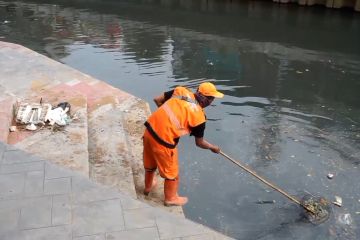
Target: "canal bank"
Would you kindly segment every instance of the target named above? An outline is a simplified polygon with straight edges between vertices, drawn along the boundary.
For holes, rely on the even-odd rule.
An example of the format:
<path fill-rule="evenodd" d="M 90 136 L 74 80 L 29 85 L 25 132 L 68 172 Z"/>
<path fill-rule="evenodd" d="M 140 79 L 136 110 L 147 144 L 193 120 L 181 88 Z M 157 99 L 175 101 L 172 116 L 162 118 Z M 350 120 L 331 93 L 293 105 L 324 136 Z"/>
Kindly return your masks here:
<path fill-rule="evenodd" d="M 320 5 L 325 6 L 328 8 L 333 8 L 337 9 L 342 8 L 347 8 L 352 9 L 356 11 L 360 11 L 360 0 L 273 0 L 273 2 L 278 3 L 294 3 L 294 2 L 300 5 L 301 6 L 311 6 Z"/>
<path fill-rule="evenodd" d="M 127 236 L 129 230 L 132 234 L 130 239 L 140 239 L 149 229 L 140 232 L 132 229 L 153 227 L 150 239 L 164 239 L 182 237 L 205 239 L 226 239 L 226 237 L 195 223 L 185 220 L 181 208 L 166 208 L 162 206 L 162 191 L 161 186 L 145 200 L 142 196 L 143 180 L 141 135 L 143 131 L 143 123 L 150 112 L 148 104 L 142 100 L 107 84 L 19 45 L 4 42 L 0 42 L 0 63 L 2 67 L 0 73 L 0 117 L 1 141 L 8 145 L 1 145 L 1 167 L 0 200 L 1 222 L 0 235 L 12 239 L 21 239 L 27 230 L 35 229 L 28 239 L 48 239 L 50 233 L 59 239 L 74 239 L 87 235 L 99 235 L 103 237 L 115 231 L 124 231 L 114 236 Z M 60 128 L 44 125 L 31 132 L 14 121 L 17 107 L 23 103 L 36 103 L 56 105 L 62 102 L 68 102 L 71 106 L 70 114 L 71 120 L 69 124 Z M 81 207 L 74 200 L 77 187 L 90 185 L 92 196 L 100 197 L 101 203 L 94 203 L 91 197 L 85 202 L 89 204 Z M 145 211 L 140 210 L 136 213 L 130 213 L 130 219 L 136 225 L 131 225 L 126 219 L 129 215 L 125 214 L 126 210 L 117 203 L 105 204 L 114 198 L 118 200 L 125 199 L 133 204 L 144 206 Z M 160 214 L 176 220 L 169 220 L 164 228 L 168 235 L 162 235 L 162 231 L 156 223 L 157 207 L 173 212 L 173 216 Z M 67 209 L 65 219 L 57 223 L 56 212 L 62 210 L 54 207 L 54 201 Z M 49 177 L 49 169 L 55 169 L 56 175 Z M 185 221 L 186 228 L 179 228 L 179 221 Z M 32 209 L 39 199 L 45 203 Z M 138 198 L 156 207 L 137 202 Z M 98 207 L 95 212 L 89 210 L 94 204 Z M 10 126 L 17 126 L 16 131 L 9 131 Z M 101 198 L 111 191 L 110 198 Z M 77 221 L 73 216 L 81 212 Z M 102 190 L 104 184 L 111 190 Z M 70 169 L 71 171 L 64 170 L 56 165 Z M 79 179 L 78 185 L 72 175 Z M 139 222 L 145 222 L 143 226 L 137 225 Z M 92 216 L 100 219 L 95 222 Z M 91 229 L 99 224 L 100 228 Z M 79 225 L 82 230 L 77 232 Z M 90 213 L 82 215 L 83 211 Z M 40 221 L 38 225 L 31 225 Z M 58 225 L 64 226 L 57 229 Z M 61 229 L 67 229 L 63 233 Z M 90 182 L 95 181 L 98 185 Z M 86 198 L 87 193 L 82 197 Z"/>
<path fill-rule="evenodd" d="M 360 133 L 359 66 L 359 31 L 360 15 L 351 11 L 339 11 L 322 7 L 299 7 L 295 4 L 275 4 L 271 2 L 215 1 L 210 6 L 196 0 L 151 2 L 143 0 L 113 1 L 50 0 L 46 1 L 0 1 L 0 35 L 5 41 L 18 43 L 126 91 L 147 101 L 151 105 L 153 97 L 178 85 L 185 85 L 195 90 L 198 84 L 206 79 L 212 79 L 220 91 L 225 92 L 225 97 L 206 110 L 208 118 L 206 136 L 208 140 L 220 145 L 224 152 L 250 166 L 259 173 L 295 196 L 301 197 L 304 190 L 333 200 L 334 196 L 342 196 L 343 207 L 334 207 L 334 215 L 325 223 L 315 227 L 303 221 L 298 208 L 275 192 L 270 191 L 220 156 L 196 148 L 192 137 L 183 137 L 179 145 L 181 184 L 180 193 L 189 197 L 189 203 L 183 208 L 186 217 L 238 239 L 318 239 L 357 239 L 360 234 L 358 224 L 360 220 L 359 207 L 359 170 L 358 166 Z M 275 200 L 276 204 L 258 204 L 258 202 Z M 331 180 L 326 177 L 330 172 L 336 176 Z M 351 215 L 352 223 L 342 221 Z"/>

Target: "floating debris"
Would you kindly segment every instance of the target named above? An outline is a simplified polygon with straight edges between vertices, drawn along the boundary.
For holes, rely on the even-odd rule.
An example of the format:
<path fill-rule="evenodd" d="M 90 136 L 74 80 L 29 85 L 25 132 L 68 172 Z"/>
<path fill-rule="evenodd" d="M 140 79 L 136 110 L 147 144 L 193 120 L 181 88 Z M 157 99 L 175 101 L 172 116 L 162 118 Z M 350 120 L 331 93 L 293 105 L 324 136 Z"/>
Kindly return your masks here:
<path fill-rule="evenodd" d="M 352 221 L 351 215 L 348 213 L 344 214 L 339 215 L 338 220 L 338 222 L 344 225 L 351 225 Z"/>
<path fill-rule="evenodd" d="M 334 175 L 335 174 L 329 173 L 327 175 L 328 179 L 333 179 Z"/>
<path fill-rule="evenodd" d="M 302 201 L 302 205 L 306 207 L 308 209 L 313 213 L 309 213 L 306 215 L 309 221 L 314 224 L 320 224 L 326 221 L 330 217 L 331 209 L 329 206 L 328 202 L 325 198 L 312 196 L 311 195 L 307 195 L 303 197 Z"/>
<path fill-rule="evenodd" d="M 304 72 L 297 70 L 296 73 L 301 74 Z"/>
<path fill-rule="evenodd" d="M 274 200 L 260 200 L 255 202 L 257 203 L 255 204 L 273 204 L 277 202 Z"/>
<path fill-rule="evenodd" d="M 338 196 L 335 196 L 335 202 L 334 200 L 333 204 L 338 206 L 341 207 L 342 205 L 342 198 Z"/>

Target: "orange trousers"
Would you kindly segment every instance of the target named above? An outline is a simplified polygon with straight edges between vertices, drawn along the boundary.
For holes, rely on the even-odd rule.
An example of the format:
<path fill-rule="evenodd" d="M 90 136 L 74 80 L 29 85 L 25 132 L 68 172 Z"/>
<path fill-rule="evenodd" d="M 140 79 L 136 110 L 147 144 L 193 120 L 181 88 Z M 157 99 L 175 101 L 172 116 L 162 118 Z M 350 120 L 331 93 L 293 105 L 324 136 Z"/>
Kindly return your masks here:
<path fill-rule="evenodd" d="M 174 179 L 178 177 L 179 172 L 178 157 L 178 153 L 177 148 L 170 149 L 158 143 L 150 134 L 146 128 L 143 137 L 143 162 L 145 170 L 152 171 L 158 169 L 160 176 L 166 179 Z"/>

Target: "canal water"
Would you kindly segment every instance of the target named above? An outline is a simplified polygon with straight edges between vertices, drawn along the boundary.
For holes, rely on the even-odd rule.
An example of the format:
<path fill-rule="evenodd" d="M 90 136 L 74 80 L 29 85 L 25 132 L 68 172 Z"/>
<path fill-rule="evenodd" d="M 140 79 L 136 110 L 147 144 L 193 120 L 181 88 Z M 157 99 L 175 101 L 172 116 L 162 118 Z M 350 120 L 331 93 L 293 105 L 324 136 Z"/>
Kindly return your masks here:
<path fill-rule="evenodd" d="M 345 10 L 331 10 L 321 7 L 306 8 L 295 5 L 279 5 L 267 2 L 250 1 L 204 0 L 200 1 L 180 0 L 112 0 L 6 1 L 0 0 L 0 40 L 18 43 L 107 82 L 148 101 L 154 111 L 153 97 L 178 85 L 185 85 L 195 90 L 198 84 L 209 79 L 226 95 L 206 109 L 208 118 L 206 136 L 209 141 L 220 146 L 224 152 L 255 170 L 259 174 L 299 199 L 307 194 L 326 197 L 331 203 L 337 195 L 342 198 L 342 208 L 331 204 L 332 213 L 329 220 L 319 225 L 310 224 L 304 217 L 302 209 L 277 192 L 272 190 L 221 156 L 195 147 L 193 137 L 183 137 L 179 146 L 181 167 L 181 194 L 189 196 L 190 202 L 183 208 L 187 217 L 237 239 L 360 239 L 360 14 Z M 328 173 L 335 174 L 332 179 L 327 178 Z"/>

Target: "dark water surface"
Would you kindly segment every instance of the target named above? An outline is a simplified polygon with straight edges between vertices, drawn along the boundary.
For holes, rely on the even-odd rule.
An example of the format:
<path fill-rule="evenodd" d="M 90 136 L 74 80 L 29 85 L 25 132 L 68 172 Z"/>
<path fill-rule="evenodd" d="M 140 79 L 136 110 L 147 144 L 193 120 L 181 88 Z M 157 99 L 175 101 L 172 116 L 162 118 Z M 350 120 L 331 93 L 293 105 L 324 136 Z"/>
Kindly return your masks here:
<path fill-rule="evenodd" d="M 193 88 L 206 79 L 211 79 L 226 96 L 207 109 L 208 120 L 206 138 L 211 142 L 220 145 L 224 152 L 244 163 L 294 196 L 301 197 L 307 192 L 323 196 L 333 202 L 336 195 L 343 198 L 343 207 L 332 206 L 333 212 L 329 221 L 320 225 L 312 225 L 303 218 L 302 209 L 278 193 L 270 189 L 222 157 L 195 147 L 192 138 L 184 136 L 179 147 L 181 164 L 181 193 L 190 196 L 190 202 L 184 209 L 187 217 L 238 239 L 360 239 L 360 144 L 360 14 L 349 11 L 330 10 L 323 8 L 303 8 L 296 5 L 280 5 L 263 2 L 209 1 L 174 0 L 170 1 L 151 0 L 115 1 L 86 0 L 60 1 L 0 1 L 0 40 L 19 43 L 140 97 L 151 103 L 153 97 L 179 84 L 184 84 Z M 275 204 L 259 204 L 258 201 L 273 201 Z M 328 172 L 336 176 L 331 181 L 327 177 Z"/>

